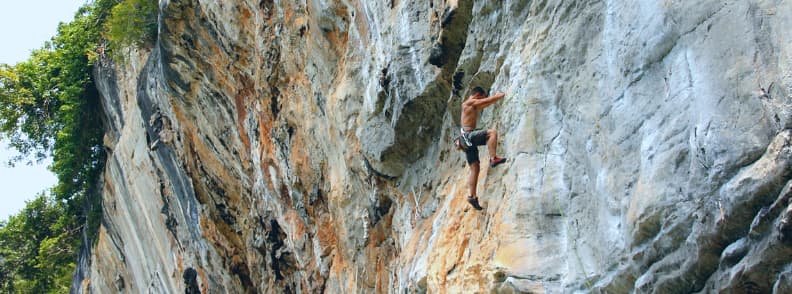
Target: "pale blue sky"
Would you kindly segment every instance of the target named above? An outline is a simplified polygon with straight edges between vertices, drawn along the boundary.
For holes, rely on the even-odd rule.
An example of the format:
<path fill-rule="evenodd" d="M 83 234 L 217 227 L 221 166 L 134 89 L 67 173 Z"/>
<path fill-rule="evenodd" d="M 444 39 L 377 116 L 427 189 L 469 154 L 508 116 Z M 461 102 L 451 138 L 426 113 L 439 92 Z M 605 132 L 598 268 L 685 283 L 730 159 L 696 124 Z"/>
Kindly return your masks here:
<path fill-rule="evenodd" d="M 14 64 L 27 59 L 31 50 L 39 48 L 55 34 L 58 23 L 71 21 L 78 8 L 87 1 L 84 0 L 0 0 L 0 40 L 4 43 L 0 47 L 0 63 Z M 4 164 L 13 156 L 18 154 L 14 151 L 8 150 L 6 142 L 0 141 L 0 219 L 5 220 L 11 215 L 20 211 L 25 206 L 25 201 L 34 197 L 39 193 L 55 185 L 57 179 L 46 167 L 51 164 L 51 159 L 38 165 L 29 166 L 20 164 L 13 168 L 8 167 Z"/>

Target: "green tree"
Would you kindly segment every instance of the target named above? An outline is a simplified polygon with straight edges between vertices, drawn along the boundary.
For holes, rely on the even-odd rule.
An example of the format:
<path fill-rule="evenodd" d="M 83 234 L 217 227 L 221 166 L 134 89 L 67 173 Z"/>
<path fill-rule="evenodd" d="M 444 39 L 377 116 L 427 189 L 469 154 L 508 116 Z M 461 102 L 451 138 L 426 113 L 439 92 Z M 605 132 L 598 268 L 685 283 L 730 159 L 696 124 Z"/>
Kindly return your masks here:
<path fill-rule="evenodd" d="M 5 136 L 10 146 L 21 152 L 18 156 L 12 159 L 12 163 L 33 154 L 38 161 L 45 158 L 53 147 L 57 126 L 55 115 L 61 104 L 59 94 L 62 90 L 58 87 L 56 79 L 60 69 L 52 67 L 50 60 L 53 52 L 46 45 L 44 49 L 33 51 L 30 59 L 12 66 L 0 63 L 0 130 Z"/>
<path fill-rule="evenodd" d="M 62 202 L 57 201 L 41 193 L 37 198 L 28 202 L 25 208 L 18 214 L 12 217 L 6 222 L 0 222 L 0 270 L 0 292 L 7 293 L 62 293 L 68 290 L 69 280 L 63 277 L 69 278 L 74 269 L 75 252 L 78 245 L 79 226 L 76 226 L 73 217 L 68 214 Z"/>
<path fill-rule="evenodd" d="M 62 293 L 68 291 L 81 239 L 80 232 L 85 228 L 89 236 L 96 234 L 101 216 L 101 204 L 97 193 L 99 176 L 105 160 L 102 138 L 104 130 L 100 98 L 92 75 L 93 65 L 106 47 L 112 50 L 151 43 L 156 32 L 157 0 L 96 0 L 81 7 L 72 22 L 60 24 L 56 35 L 40 49 L 34 51 L 29 59 L 14 65 L 0 64 L 0 138 L 4 138 L 20 153 L 9 162 L 39 161 L 51 155 L 54 160 L 50 169 L 58 176 L 58 182 L 49 195 L 42 194 L 28 204 L 23 211 L 0 224 L 0 293 Z"/>

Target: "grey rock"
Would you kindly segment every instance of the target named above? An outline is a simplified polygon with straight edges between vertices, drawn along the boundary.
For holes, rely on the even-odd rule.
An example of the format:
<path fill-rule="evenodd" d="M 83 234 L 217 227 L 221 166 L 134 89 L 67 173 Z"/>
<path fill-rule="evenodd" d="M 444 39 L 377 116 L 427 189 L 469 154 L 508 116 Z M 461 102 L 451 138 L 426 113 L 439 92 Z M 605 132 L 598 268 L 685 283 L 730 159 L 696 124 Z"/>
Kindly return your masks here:
<path fill-rule="evenodd" d="M 95 71 L 109 127 L 104 141 L 110 151 L 103 179 L 104 220 L 96 245 L 79 263 L 83 282 L 78 292 L 113 292 L 121 280 L 125 291 L 180 292 L 363 292 L 714 293 L 787 293 L 790 287 L 792 109 L 792 1 L 415 1 L 194 1 L 161 0 L 159 38 L 153 48 L 131 50 L 125 63 L 101 63 Z M 478 184 L 484 212 L 471 211 L 465 201 L 468 172 L 462 155 L 451 148 L 451 139 L 458 134 L 460 104 L 474 85 L 507 93 L 505 98 L 480 114 L 479 128 L 496 128 L 501 135 L 498 149 L 510 162 L 495 168 L 484 168 Z"/>

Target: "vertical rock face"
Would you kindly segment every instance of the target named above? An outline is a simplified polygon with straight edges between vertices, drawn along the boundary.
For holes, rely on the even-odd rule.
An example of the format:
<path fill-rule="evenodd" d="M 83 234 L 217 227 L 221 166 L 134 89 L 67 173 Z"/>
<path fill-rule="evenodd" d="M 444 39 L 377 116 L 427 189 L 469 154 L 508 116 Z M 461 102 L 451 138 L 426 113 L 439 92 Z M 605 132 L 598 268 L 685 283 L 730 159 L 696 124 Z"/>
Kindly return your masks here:
<path fill-rule="evenodd" d="M 788 293 L 792 290 L 792 168 L 792 1 L 466 1 L 462 0 L 314 1 L 212 1 L 164 0 L 160 2 L 159 37 L 153 49 L 130 53 L 125 63 L 99 65 L 96 71 L 109 126 L 104 142 L 110 153 L 104 176 L 104 220 L 79 292 L 211 293 L 490 292 L 701 293 L 725 292 Z M 480 114 L 479 128 L 495 128 L 501 134 L 497 151 L 510 159 L 505 165 L 481 170 L 478 191 L 485 211 L 471 210 L 466 202 L 468 167 L 450 142 L 457 133 L 461 101 L 474 85 L 508 93 L 504 99 Z"/>

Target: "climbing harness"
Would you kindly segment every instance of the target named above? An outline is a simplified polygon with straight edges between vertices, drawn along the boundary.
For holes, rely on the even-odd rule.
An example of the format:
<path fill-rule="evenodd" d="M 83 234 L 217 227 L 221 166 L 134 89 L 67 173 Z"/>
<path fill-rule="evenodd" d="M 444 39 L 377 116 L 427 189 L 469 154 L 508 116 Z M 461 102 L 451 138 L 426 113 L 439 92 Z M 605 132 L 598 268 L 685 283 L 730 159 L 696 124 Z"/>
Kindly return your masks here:
<path fill-rule="evenodd" d="M 467 151 L 468 148 L 473 147 L 473 144 L 470 139 L 469 134 L 473 132 L 465 132 L 464 127 L 459 129 L 461 130 L 460 131 L 461 135 L 456 138 L 455 137 L 454 143 L 457 149 L 463 151 Z"/>
<path fill-rule="evenodd" d="M 462 128 L 460 128 L 461 136 L 464 140 L 466 144 L 468 147 L 472 147 L 473 145 L 473 144 L 470 140 L 469 135 L 470 133 L 471 135 L 472 131 L 468 132 L 465 132 L 464 127 Z"/>

